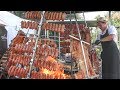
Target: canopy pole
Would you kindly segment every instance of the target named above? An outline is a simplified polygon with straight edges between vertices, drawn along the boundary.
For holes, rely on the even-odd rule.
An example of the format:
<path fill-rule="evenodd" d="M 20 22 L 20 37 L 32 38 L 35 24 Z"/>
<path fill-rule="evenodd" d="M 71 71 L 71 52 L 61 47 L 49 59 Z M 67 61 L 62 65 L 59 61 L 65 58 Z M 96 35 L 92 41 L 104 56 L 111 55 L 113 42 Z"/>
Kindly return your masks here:
<path fill-rule="evenodd" d="M 112 25 L 111 13 L 111 11 L 109 11 L 109 24 Z"/>

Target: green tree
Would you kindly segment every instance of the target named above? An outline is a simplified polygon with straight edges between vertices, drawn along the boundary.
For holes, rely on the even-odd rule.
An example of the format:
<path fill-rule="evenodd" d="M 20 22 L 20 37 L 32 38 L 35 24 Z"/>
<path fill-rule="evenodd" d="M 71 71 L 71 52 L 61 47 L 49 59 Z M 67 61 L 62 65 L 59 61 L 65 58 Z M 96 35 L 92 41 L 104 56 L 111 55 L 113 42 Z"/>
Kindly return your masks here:
<path fill-rule="evenodd" d="M 120 12 L 116 11 L 112 11 L 114 12 L 111 12 L 111 20 L 113 25 L 117 27 L 120 26 Z"/>
<path fill-rule="evenodd" d="M 112 25 L 116 26 L 114 27 L 119 27 L 117 28 L 116 28 L 118 33 L 118 44 L 120 49 L 120 11 L 112 11 L 111 14 L 111 19 Z"/>
<path fill-rule="evenodd" d="M 73 13 L 70 15 L 71 14 L 67 14 L 66 20 L 70 20 L 70 17 L 73 21 L 75 18 L 75 17 Z M 78 12 L 77 14 L 76 12 L 76 16 L 79 21 L 81 18 Z"/>
<path fill-rule="evenodd" d="M 24 18 L 24 13 L 27 11 L 8 11 L 11 13 L 19 17 Z"/>

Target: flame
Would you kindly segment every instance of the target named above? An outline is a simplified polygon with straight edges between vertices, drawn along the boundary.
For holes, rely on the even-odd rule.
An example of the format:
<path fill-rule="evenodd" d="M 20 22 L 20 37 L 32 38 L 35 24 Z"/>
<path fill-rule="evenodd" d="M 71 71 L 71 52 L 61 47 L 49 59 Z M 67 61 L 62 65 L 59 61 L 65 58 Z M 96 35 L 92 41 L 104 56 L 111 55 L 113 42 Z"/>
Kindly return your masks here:
<path fill-rule="evenodd" d="M 43 73 L 47 75 L 51 75 L 58 79 L 64 79 L 69 78 L 69 75 L 64 74 L 62 71 L 51 71 L 45 68 L 42 68 L 40 73 Z M 62 77 L 61 78 L 61 76 L 62 76 Z"/>
<path fill-rule="evenodd" d="M 52 73 L 53 75 L 53 71 L 47 70 L 49 69 L 44 68 L 43 70 L 42 68 L 42 73 L 51 75 Z"/>
<path fill-rule="evenodd" d="M 41 72 L 45 74 L 58 76 L 63 75 L 65 78 L 66 76 L 66 74 L 62 73 L 64 72 L 58 71 L 51 71 L 45 68 L 42 68 Z"/>
<path fill-rule="evenodd" d="M 56 78 L 60 79 L 64 79 L 68 77 L 68 75 L 64 74 L 64 72 L 65 71 L 61 70 L 60 66 L 62 65 L 60 64 L 58 64 L 59 67 L 57 68 L 60 68 L 59 70 L 55 71 L 50 71 L 49 69 L 43 68 L 41 69 L 40 73 L 43 73 L 47 75 L 52 75 Z M 53 58 L 50 56 L 49 55 L 46 59 L 46 61 L 54 62 L 57 63 L 57 61 Z"/>

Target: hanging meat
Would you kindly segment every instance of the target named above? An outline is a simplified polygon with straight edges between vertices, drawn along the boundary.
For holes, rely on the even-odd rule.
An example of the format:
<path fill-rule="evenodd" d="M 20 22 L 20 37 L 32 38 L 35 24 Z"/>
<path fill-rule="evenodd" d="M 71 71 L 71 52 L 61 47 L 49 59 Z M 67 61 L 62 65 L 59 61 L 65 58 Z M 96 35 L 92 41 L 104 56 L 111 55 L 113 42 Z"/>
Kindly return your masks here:
<path fill-rule="evenodd" d="M 85 70 L 87 70 L 85 64 L 85 60 L 83 56 L 83 51 L 81 45 L 79 41 L 72 39 L 74 40 L 70 43 L 73 44 L 71 46 L 72 58 L 73 58 L 80 63 L 78 63 L 78 66 L 80 66 L 80 69 L 84 71 L 85 75 L 87 75 L 87 71 Z M 83 43 L 84 52 L 86 60 L 86 63 L 88 64 L 86 64 L 88 68 L 88 76 L 95 76 L 96 75 L 94 70 L 91 64 L 91 62 L 89 56 L 88 49 Z"/>

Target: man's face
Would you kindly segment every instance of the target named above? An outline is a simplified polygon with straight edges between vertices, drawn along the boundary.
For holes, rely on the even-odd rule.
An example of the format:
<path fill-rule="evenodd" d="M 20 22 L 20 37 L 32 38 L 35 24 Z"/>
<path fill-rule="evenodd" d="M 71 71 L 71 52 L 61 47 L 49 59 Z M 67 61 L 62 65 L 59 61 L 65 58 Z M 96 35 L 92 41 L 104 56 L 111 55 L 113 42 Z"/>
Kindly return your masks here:
<path fill-rule="evenodd" d="M 99 21 L 98 23 L 97 21 L 97 25 L 101 30 L 105 30 L 107 28 L 107 24 L 108 23 Z"/>

